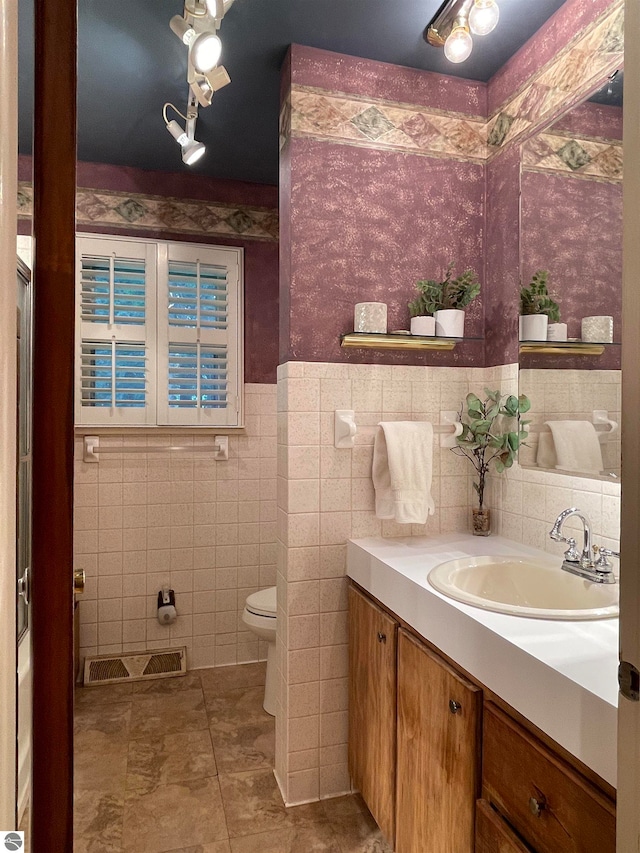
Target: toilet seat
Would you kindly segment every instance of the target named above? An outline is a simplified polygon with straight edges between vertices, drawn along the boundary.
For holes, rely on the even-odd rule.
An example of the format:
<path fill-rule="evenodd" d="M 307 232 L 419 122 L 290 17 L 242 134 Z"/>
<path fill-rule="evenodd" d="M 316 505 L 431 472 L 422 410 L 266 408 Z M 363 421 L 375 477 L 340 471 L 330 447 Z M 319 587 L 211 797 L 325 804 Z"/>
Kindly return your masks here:
<path fill-rule="evenodd" d="M 246 600 L 246 608 L 248 612 L 261 617 L 276 619 L 277 609 L 276 586 L 260 590 L 248 596 Z"/>

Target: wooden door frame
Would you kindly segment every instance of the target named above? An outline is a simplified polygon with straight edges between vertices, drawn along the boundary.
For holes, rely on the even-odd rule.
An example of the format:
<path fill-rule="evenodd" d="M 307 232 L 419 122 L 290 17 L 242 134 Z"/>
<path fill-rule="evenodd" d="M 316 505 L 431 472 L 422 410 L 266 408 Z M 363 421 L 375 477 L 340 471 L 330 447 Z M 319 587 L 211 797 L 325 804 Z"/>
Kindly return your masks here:
<path fill-rule="evenodd" d="M 38 851 L 72 851 L 73 843 L 73 411 L 76 152 L 77 24 L 76 0 L 35 0 L 35 88 L 33 154 L 34 178 L 34 309 L 33 563 L 32 614 L 33 670 L 33 753 L 31 850 Z"/>

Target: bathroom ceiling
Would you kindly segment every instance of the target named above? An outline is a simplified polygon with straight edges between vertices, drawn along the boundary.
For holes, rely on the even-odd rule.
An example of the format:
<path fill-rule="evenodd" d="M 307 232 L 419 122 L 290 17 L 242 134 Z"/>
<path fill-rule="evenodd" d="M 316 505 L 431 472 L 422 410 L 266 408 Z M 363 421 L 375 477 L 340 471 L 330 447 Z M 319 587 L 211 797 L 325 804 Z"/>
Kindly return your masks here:
<path fill-rule="evenodd" d="M 175 172 L 187 169 L 215 177 L 278 184 L 278 124 L 280 67 L 291 42 L 386 62 L 486 81 L 511 57 L 562 4 L 565 0 L 500 0 L 501 19 L 497 29 L 485 39 L 478 38 L 470 59 L 457 66 L 445 60 L 442 51 L 424 43 L 422 30 L 439 7 L 442 0 L 237 0 L 225 17 L 220 33 L 223 44 L 223 60 L 233 83 L 217 93 L 211 107 L 200 111 L 196 137 L 207 145 L 207 154 L 193 167 L 183 166 L 178 147 L 163 126 L 162 105 L 169 100 L 183 111 L 186 101 L 186 50 L 167 26 L 172 15 L 182 13 L 182 0 L 79 0 L 78 115 L 78 155 L 80 160 Z M 32 0 L 20 0 L 20 152 L 31 152 L 31 104 L 33 96 Z"/>

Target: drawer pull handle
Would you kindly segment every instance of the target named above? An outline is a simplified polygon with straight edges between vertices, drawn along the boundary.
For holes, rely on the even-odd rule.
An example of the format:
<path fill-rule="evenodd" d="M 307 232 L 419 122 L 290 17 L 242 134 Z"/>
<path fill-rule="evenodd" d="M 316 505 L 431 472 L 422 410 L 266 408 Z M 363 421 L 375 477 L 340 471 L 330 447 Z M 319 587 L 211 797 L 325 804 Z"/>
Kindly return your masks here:
<path fill-rule="evenodd" d="M 532 796 L 529 801 L 529 808 L 531 812 L 534 816 L 539 817 L 546 807 L 546 802 L 544 798 L 537 799 Z"/>
<path fill-rule="evenodd" d="M 462 708 L 461 704 L 451 698 L 449 701 L 449 707 L 450 713 L 454 715 L 458 713 Z"/>
<path fill-rule="evenodd" d="M 379 632 L 378 631 L 377 636 L 378 642 L 382 643 L 386 643 L 387 638 L 385 633 Z"/>

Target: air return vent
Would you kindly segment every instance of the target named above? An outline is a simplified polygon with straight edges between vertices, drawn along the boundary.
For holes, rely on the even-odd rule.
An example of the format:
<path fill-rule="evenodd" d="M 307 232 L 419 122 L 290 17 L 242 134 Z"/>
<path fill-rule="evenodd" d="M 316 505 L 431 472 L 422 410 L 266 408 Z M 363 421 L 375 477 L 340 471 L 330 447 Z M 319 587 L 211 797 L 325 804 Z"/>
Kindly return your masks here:
<path fill-rule="evenodd" d="M 152 678 L 163 678 L 186 675 L 186 646 L 176 649 L 165 649 L 142 653 L 118 656 L 89 656 L 85 659 L 83 685 L 88 686 L 99 684 L 146 680 Z"/>

